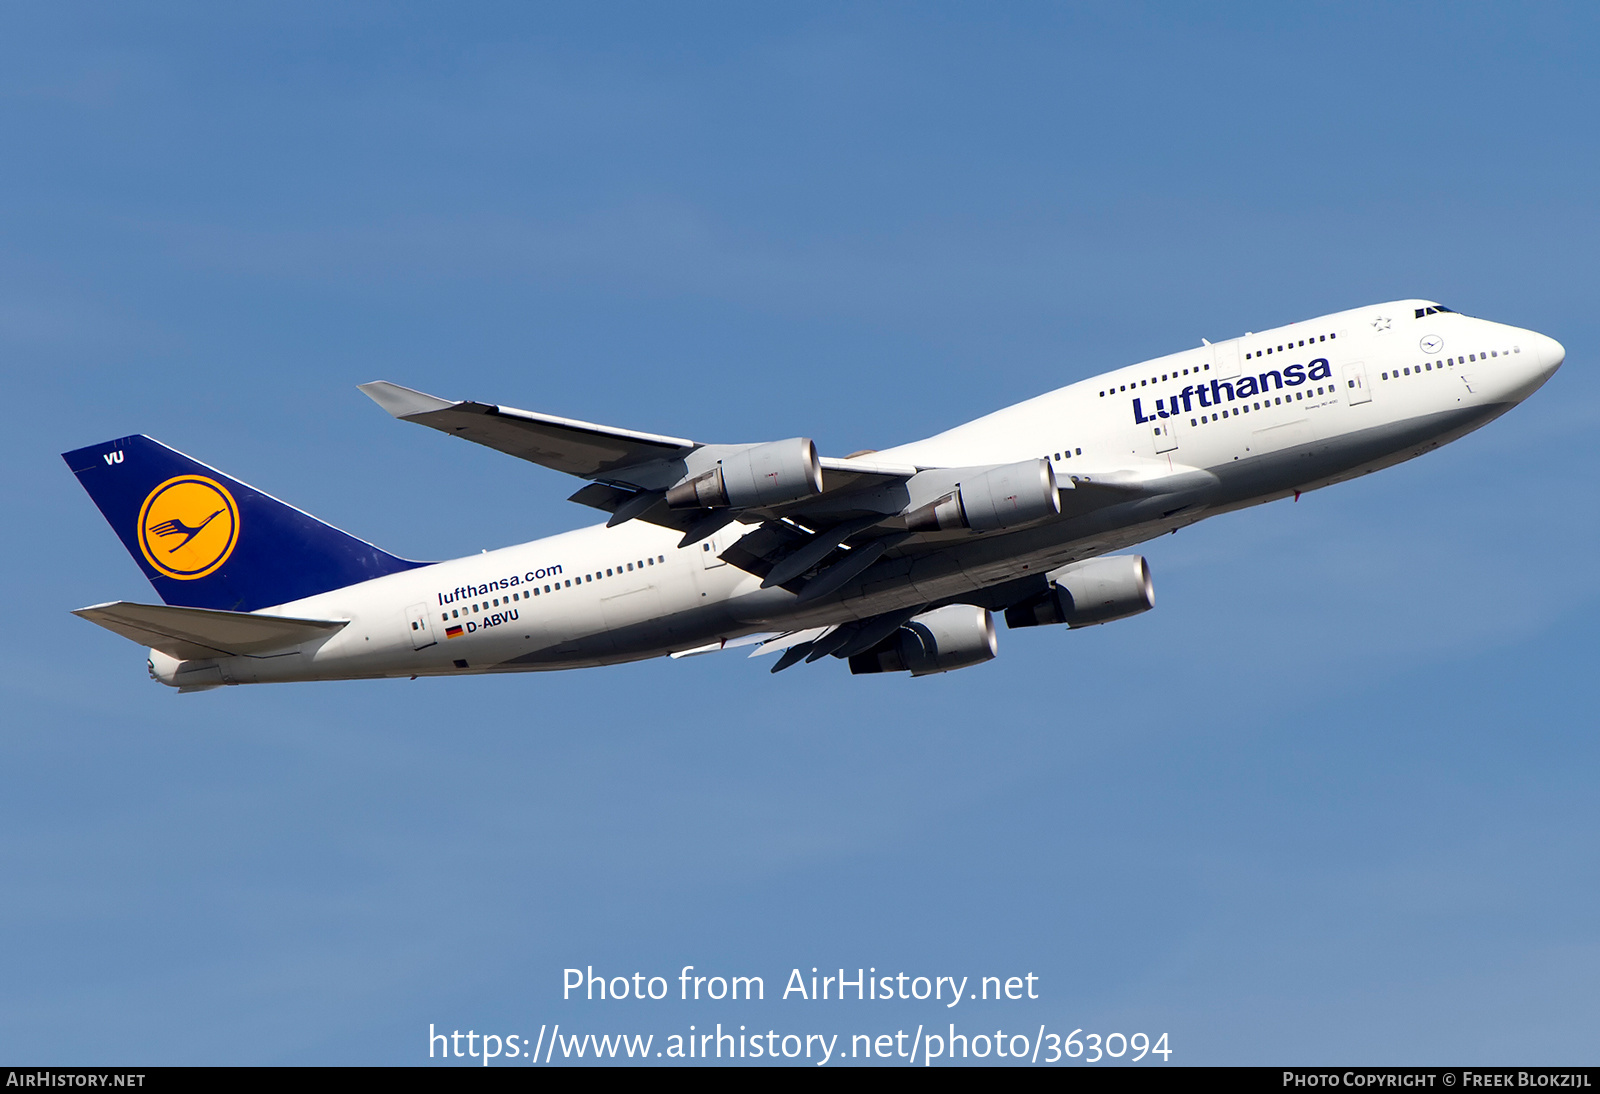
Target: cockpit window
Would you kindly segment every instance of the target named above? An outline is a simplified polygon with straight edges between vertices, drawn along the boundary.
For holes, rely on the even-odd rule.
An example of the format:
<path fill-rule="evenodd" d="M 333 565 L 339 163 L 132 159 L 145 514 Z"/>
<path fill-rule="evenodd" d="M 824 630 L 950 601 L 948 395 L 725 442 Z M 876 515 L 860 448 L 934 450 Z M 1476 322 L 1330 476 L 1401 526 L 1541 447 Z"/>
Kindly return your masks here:
<path fill-rule="evenodd" d="M 1431 315 L 1439 313 L 1453 313 L 1453 309 L 1440 305 L 1436 305 L 1415 309 L 1415 318 L 1421 319 L 1426 315 Z"/>

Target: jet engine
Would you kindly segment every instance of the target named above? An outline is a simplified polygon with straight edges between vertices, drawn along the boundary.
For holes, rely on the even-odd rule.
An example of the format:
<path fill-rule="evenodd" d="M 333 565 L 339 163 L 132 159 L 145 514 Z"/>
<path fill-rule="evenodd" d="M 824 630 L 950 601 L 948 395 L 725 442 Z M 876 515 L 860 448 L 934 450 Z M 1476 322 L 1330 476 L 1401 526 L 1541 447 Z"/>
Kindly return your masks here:
<path fill-rule="evenodd" d="M 957 485 L 956 489 L 910 512 L 906 517 L 908 529 L 914 532 L 944 531 L 964 528 L 984 532 L 1007 528 L 1060 513 L 1060 501 L 1053 469 L 1049 459 L 1039 459 L 991 468 Z"/>
<path fill-rule="evenodd" d="M 1007 627 L 1014 628 L 1065 623 L 1070 628 L 1078 628 L 1114 621 L 1147 611 L 1154 606 L 1153 587 L 1147 562 L 1141 555 L 1103 557 L 1072 564 L 1052 573 L 1052 584 L 1046 592 L 1007 609 L 1005 615 Z"/>
<path fill-rule="evenodd" d="M 908 671 L 915 677 L 958 669 L 991 660 L 997 653 L 996 631 L 990 612 L 979 607 L 957 603 L 915 616 L 888 638 L 865 652 L 848 658 L 852 674 Z"/>
<path fill-rule="evenodd" d="M 823 492 L 822 472 L 814 444 L 809 438 L 795 438 L 752 446 L 720 461 L 717 466 L 671 487 L 665 495 L 669 506 L 676 509 L 699 508 L 744 508 L 773 505 L 804 499 Z"/>

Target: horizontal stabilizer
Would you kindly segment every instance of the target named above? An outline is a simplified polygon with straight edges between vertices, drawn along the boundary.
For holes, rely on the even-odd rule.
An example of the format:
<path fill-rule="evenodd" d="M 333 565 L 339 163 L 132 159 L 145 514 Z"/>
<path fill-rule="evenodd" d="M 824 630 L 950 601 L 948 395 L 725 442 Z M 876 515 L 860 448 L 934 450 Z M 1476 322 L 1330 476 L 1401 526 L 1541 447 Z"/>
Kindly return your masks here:
<path fill-rule="evenodd" d="M 218 610 L 114 602 L 78 609 L 72 613 L 145 646 L 154 648 L 181 660 L 213 658 L 221 656 L 258 656 L 287 649 L 336 633 L 348 623 L 342 620 L 314 620 Z"/>

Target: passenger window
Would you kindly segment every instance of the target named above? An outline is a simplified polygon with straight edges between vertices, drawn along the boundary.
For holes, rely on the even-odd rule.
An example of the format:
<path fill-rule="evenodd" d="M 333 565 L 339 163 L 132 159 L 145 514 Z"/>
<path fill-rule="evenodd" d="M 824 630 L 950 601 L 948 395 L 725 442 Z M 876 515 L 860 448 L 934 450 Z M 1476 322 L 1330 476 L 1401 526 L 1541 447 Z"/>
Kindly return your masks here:
<path fill-rule="evenodd" d="M 1082 449 L 1078 447 L 1075 451 L 1075 454 L 1080 455 L 1082 454 Z"/>

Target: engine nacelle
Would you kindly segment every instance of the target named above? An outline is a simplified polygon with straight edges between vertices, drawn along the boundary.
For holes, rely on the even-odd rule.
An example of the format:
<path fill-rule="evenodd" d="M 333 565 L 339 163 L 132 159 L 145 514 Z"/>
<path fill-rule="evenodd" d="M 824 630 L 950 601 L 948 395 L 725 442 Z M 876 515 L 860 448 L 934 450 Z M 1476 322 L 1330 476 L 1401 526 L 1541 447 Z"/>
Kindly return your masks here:
<path fill-rule="evenodd" d="M 1050 589 L 1041 595 L 1007 609 L 1005 616 L 1008 627 L 1014 628 L 1064 623 L 1073 629 L 1109 622 L 1142 613 L 1154 607 L 1153 587 L 1147 562 L 1141 555 L 1103 557 L 1073 564 L 1055 573 Z"/>
<path fill-rule="evenodd" d="M 1039 459 L 991 468 L 958 485 L 955 490 L 907 514 L 907 528 L 915 533 L 963 529 L 984 532 L 1017 526 L 1060 513 L 1060 501 L 1053 469 L 1049 459 Z"/>
<path fill-rule="evenodd" d="M 722 460 L 712 469 L 675 485 L 666 492 L 667 504 L 673 508 L 746 508 L 781 504 L 810 497 L 823 492 L 822 472 L 814 444 L 809 438 L 796 438 L 752 446 Z"/>
<path fill-rule="evenodd" d="M 949 671 L 988 661 L 997 654 L 997 638 L 992 616 L 983 608 L 960 604 L 943 607 L 914 617 L 883 642 L 868 651 L 849 657 L 851 672 L 855 674 L 908 671 L 915 677 Z"/>

